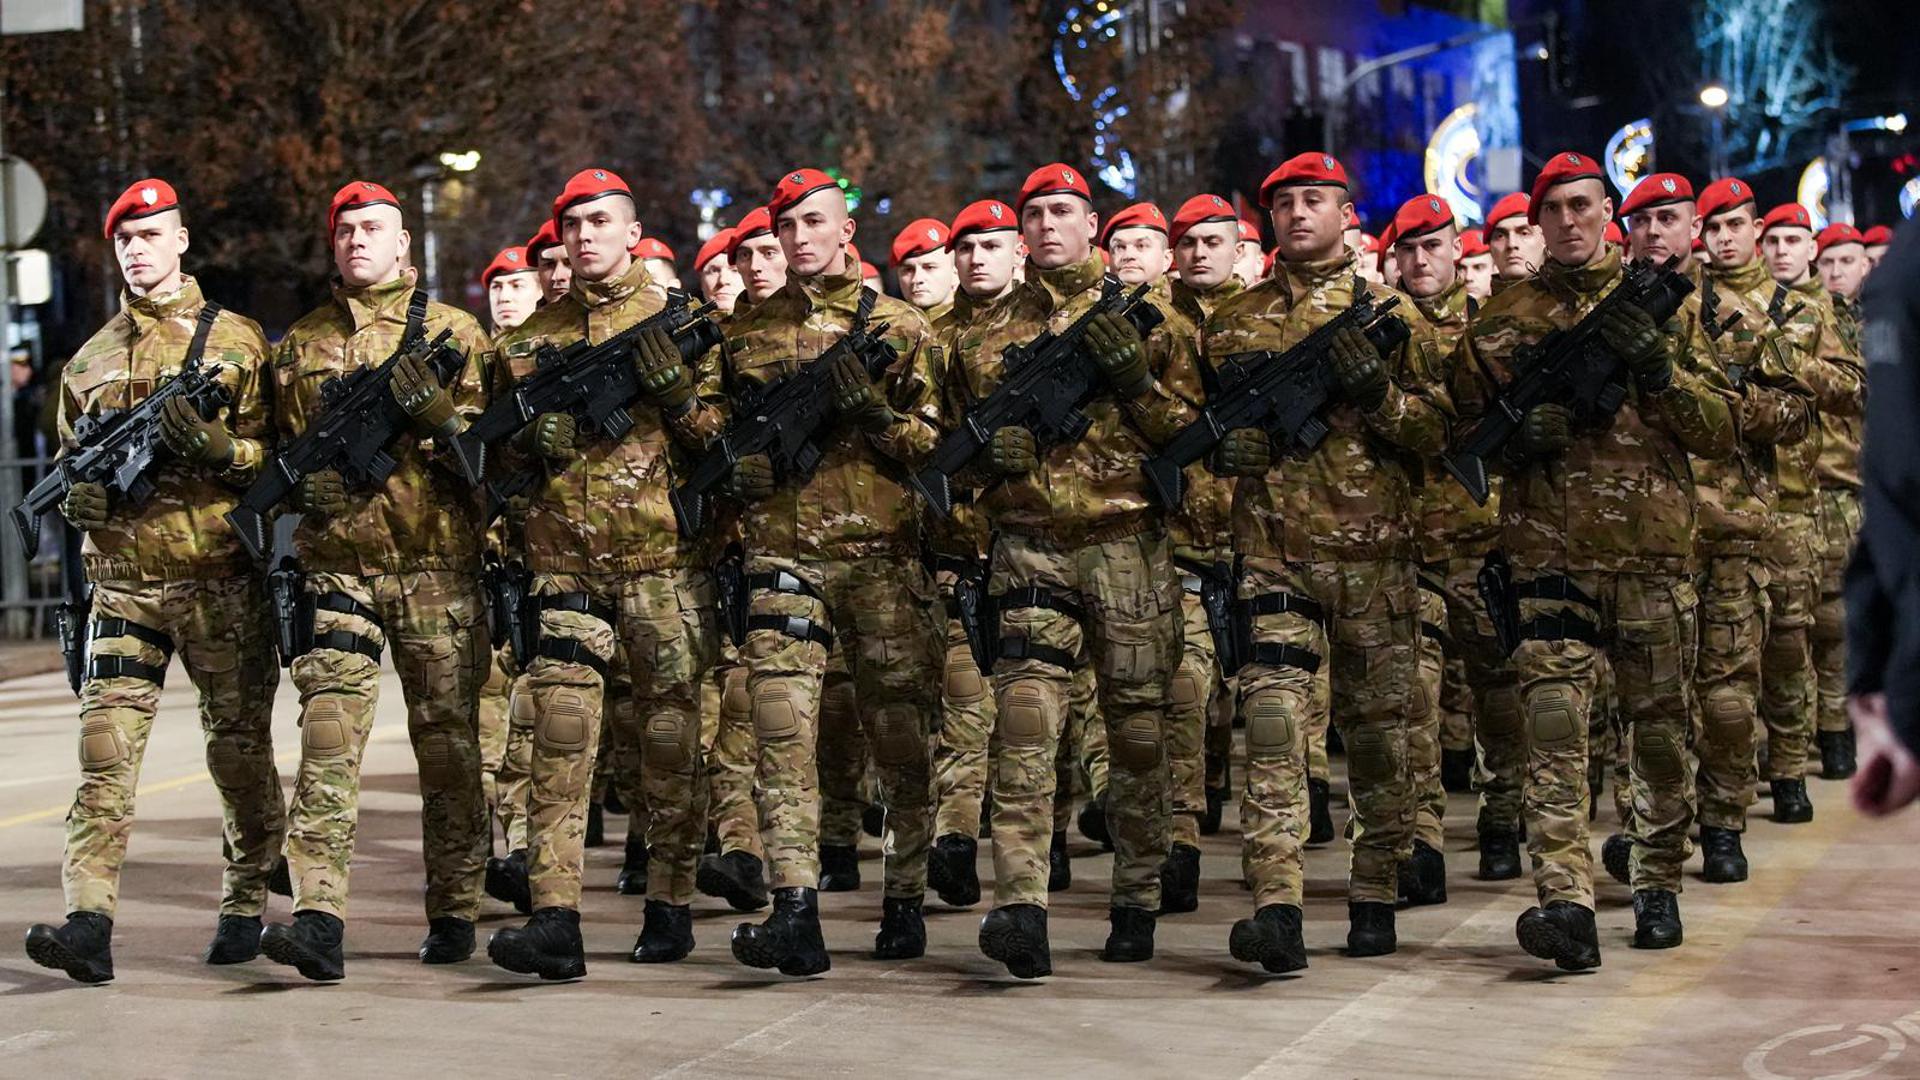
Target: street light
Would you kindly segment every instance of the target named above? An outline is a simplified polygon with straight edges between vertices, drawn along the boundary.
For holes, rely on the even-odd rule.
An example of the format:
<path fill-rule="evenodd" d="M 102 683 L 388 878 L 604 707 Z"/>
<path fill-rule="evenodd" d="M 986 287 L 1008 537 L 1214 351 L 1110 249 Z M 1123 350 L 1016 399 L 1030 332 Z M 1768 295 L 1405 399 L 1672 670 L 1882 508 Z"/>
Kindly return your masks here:
<path fill-rule="evenodd" d="M 444 152 L 439 155 L 439 161 L 441 165 L 450 171 L 460 173 L 472 172 L 479 164 L 481 157 L 481 153 L 475 149 L 461 152 Z"/>
<path fill-rule="evenodd" d="M 1729 94 L 1726 88 L 1718 83 L 1709 83 L 1699 91 L 1699 100 L 1710 112 L 1710 167 L 1716 177 L 1724 175 L 1726 168 L 1723 152 L 1723 111 L 1729 100 Z"/>
<path fill-rule="evenodd" d="M 1702 88 L 1699 93 L 1699 101 L 1708 108 L 1717 110 L 1726 106 L 1729 100 L 1729 93 L 1725 87 L 1714 82 Z"/>

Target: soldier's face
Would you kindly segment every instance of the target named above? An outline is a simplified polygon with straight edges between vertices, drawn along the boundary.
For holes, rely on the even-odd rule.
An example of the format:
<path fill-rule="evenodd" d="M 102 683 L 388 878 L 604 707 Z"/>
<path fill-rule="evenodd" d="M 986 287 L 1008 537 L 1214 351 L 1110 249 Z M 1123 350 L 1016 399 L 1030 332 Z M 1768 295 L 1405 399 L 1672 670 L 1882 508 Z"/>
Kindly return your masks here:
<path fill-rule="evenodd" d="M 1243 240 L 1238 245 L 1238 255 L 1234 264 L 1233 274 L 1245 285 L 1252 285 L 1259 281 L 1263 275 L 1266 266 L 1265 253 L 1257 241 Z"/>
<path fill-rule="evenodd" d="M 1524 217 L 1515 215 L 1504 219 L 1489 230 L 1487 240 L 1496 273 L 1504 279 L 1515 280 L 1528 277 L 1537 272 L 1544 259 L 1545 247 L 1544 239 L 1539 228 L 1527 222 Z"/>
<path fill-rule="evenodd" d="M 1771 274 L 1778 283 L 1790 285 L 1795 284 L 1807 277 L 1814 253 L 1812 233 L 1809 229 L 1792 226 L 1776 226 L 1763 233 L 1760 243 Z"/>
<path fill-rule="evenodd" d="M 337 269 L 343 282 L 351 287 L 367 287 L 396 280 L 404 267 L 410 241 L 409 233 L 403 228 L 400 209 L 389 205 L 375 205 L 342 211 L 336 219 L 332 246 Z"/>
<path fill-rule="evenodd" d="M 489 314 L 495 332 L 516 327 L 525 321 L 535 308 L 540 297 L 540 289 L 536 274 L 530 270 L 512 273 L 498 274 L 488 283 Z"/>
<path fill-rule="evenodd" d="M 574 274 L 590 282 L 610 280 L 626 272 L 632 261 L 631 248 L 639 242 L 642 232 L 632 199 L 616 193 L 567 207 L 561 215 L 560 232 Z"/>
<path fill-rule="evenodd" d="M 135 297 L 170 291 L 178 285 L 182 257 L 189 245 L 189 236 L 179 210 L 167 210 L 150 216 L 124 219 L 116 224 L 113 239 L 115 255 L 125 282 Z"/>
<path fill-rule="evenodd" d="M 1322 261 L 1336 257 L 1344 246 L 1344 236 L 1351 207 L 1346 189 L 1327 185 L 1295 185 L 1279 188 L 1273 193 L 1271 211 L 1281 258 L 1291 262 Z"/>
<path fill-rule="evenodd" d="M 1021 232 L 1034 264 L 1042 269 L 1052 269 L 1082 262 L 1091 255 L 1093 240 L 1097 233 L 1098 218 L 1088 201 L 1073 194 L 1057 194 L 1032 198 L 1020 209 Z"/>
<path fill-rule="evenodd" d="M 741 243 L 734 254 L 734 265 L 743 281 L 745 293 L 751 302 L 758 303 L 780 289 L 785 284 L 788 267 L 782 243 L 770 234 L 760 234 Z"/>
<path fill-rule="evenodd" d="M 1870 271 L 1879 265 L 1889 246 L 1884 244 L 1867 245 L 1865 249 Z"/>
<path fill-rule="evenodd" d="M 1870 267 L 1864 246 L 1856 243 L 1833 244 L 1817 256 L 1817 265 L 1822 282 L 1834 295 L 1850 299 L 1856 297 Z"/>
<path fill-rule="evenodd" d="M 1238 229 L 1237 222 L 1205 222 L 1191 226 L 1181 238 L 1173 253 L 1173 259 L 1182 281 L 1196 290 L 1205 291 L 1217 288 L 1231 276 L 1239 254 Z"/>
<path fill-rule="evenodd" d="M 1494 272 L 1493 257 L 1490 252 L 1462 259 L 1459 264 L 1459 272 L 1464 279 L 1466 292 L 1474 299 L 1484 301 L 1491 295 Z"/>
<path fill-rule="evenodd" d="M 658 258 L 650 258 L 643 261 L 645 269 L 653 282 L 668 288 L 682 288 L 682 282 L 677 272 L 677 268 L 671 260 Z"/>
<path fill-rule="evenodd" d="M 1109 236 L 1108 246 L 1116 276 L 1129 286 L 1157 281 L 1173 264 L 1165 233 L 1153 228 L 1140 227 L 1118 229 Z"/>
<path fill-rule="evenodd" d="M 540 254 L 537 275 L 546 302 L 552 302 L 567 294 L 570 287 L 572 271 L 565 247 L 553 246 L 544 249 Z"/>
<path fill-rule="evenodd" d="M 1747 265 L 1755 256 L 1757 223 L 1754 214 L 1754 208 L 1749 204 L 1719 213 L 1703 223 L 1701 233 L 1710 262 L 1717 269 L 1734 269 Z"/>
<path fill-rule="evenodd" d="M 846 196 L 836 187 L 815 192 L 780 214 L 776 221 L 778 242 L 784 253 L 788 271 L 797 276 L 807 277 L 844 268 L 847 247 L 855 234 L 855 225 L 847 215 Z"/>
<path fill-rule="evenodd" d="M 1549 189 L 1537 203 L 1537 219 L 1544 237 L 1547 256 L 1564 266 L 1584 266 L 1601 252 L 1605 227 L 1613 214 L 1613 204 L 1599 179 L 1582 179 L 1556 185 Z"/>
<path fill-rule="evenodd" d="M 955 262 L 960 285 L 971 298 L 990 299 L 1004 294 L 1015 280 L 1022 256 L 1015 233 L 1010 230 L 968 233 L 954 241 Z"/>
<path fill-rule="evenodd" d="M 1692 201 L 1650 207 L 1637 211 L 1627 219 L 1629 248 L 1633 258 L 1663 263 L 1675 256 L 1680 257 L 1682 266 L 1691 258 L 1692 242 L 1700 234 L 1700 225 Z"/>
<path fill-rule="evenodd" d="M 924 310 L 939 306 L 951 300 L 957 284 L 955 257 L 953 252 L 943 247 L 903 261 L 898 268 L 897 275 L 906 299 L 915 306 Z"/>
<path fill-rule="evenodd" d="M 1456 278 L 1460 244 L 1455 227 L 1448 226 L 1438 231 L 1396 241 L 1391 264 L 1398 267 L 1400 286 L 1415 297 L 1428 297 L 1438 295 L 1452 286 Z"/>
<path fill-rule="evenodd" d="M 744 286 L 740 275 L 729 260 L 723 254 L 712 257 L 700 270 L 700 283 L 703 297 L 714 304 L 724 313 L 731 313 Z"/>

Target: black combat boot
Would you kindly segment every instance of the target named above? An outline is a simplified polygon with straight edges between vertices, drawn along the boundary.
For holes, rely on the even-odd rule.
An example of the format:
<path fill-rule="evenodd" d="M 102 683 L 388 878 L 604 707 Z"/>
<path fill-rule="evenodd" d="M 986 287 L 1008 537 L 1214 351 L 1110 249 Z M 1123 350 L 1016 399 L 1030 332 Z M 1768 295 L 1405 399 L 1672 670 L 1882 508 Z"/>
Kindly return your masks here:
<path fill-rule="evenodd" d="M 732 953 L 741 964 L 762 969 L 776 969 L 790 976 L 816 975 L 829 970 L 831 963 L 824 944 L 819 919 L 817 890 L 801 887 L 789 887 L 772 890 L 772 912 L 761 924 L 741 923 L 734 930 L 731 941 Z"/>
<path fill-rule="evenodd" d="M 1511 831 L 1494 827 L 1483 827 L 1479 834 L 1479 879 L 1490 881 L 1517 879 L 1522 873 L 1518 836 Z"/>
<path fill-rule="evenodd" d="M 605 845 L 604 809 L 600 803 L 590 802 L 587 809 L 585 829 L 584 846 L 588 848 L 596 848 Z"/>
<path fill-rule="evenodd" d="M 1613 833 L 1603 843 L 1601 851 L 1603 865 L 1611 877 L 1623 884 L 1630 884 L 1632 843 L 1624 833 Z"/>
<path fill-rule="evenodd" d="M 1154 932 L 1157 921 L 1155 913 L 1144 908 L 1115 906 L 1109 909 L 1110 931 L 1100 954 L 1101 961 L 1113 963 L 1143 962 L 1152 958 L 1154 950 Z"/>
<path fill-rule="evenodd" d="M 1108 826 L 1105 792 L 1091 799 L 1081 808 L 1077 818 L 1078 829 L 1085 838 L 1099 845 L 1103 851 L 1111 851 L 1113 846 Z"/>
<path fill-rule="evenodd" d="M 268 881 L 268 888 L 270 893 L 290 898 L 292 894 L 292 887 L 289 863 L 284 857 L 280 857 L 271 872 Z"/>
<path fill-rule="evenodd" d="M 1270 973 L 1284 973 L 1305 969 L 1308 965 L 1302 932 L 1302 912 L 1299 907 L 1287 904 L 1269 904 L 1258 909 L 1253 917 L 1238 920 L 1232 928 L 1229 941 L 1230 954 L 1236 959 L 1248 963 L 1257 963 Z"/>
<path fill-rule="evenodd" d="M 344 978 L 343 923 L 337 916 L 319 911 L 306 910 L 295 912 L 292 924 L 266 924 L 261 936 L 261 951 L 273 962 L 293 967 L 304 977 L 313 981 L 336 981 Z"/>
<path fill-rule="evenodd" d="M 558 907 L 544 907 L 535 911 L 524 927 L 505 927 L 492 935 L 488 945 L 488 957 L 499 967 L 516 973 L 536 975 L 543 980 L 559 981 L 583 978 L 586 970 L 579 912 L 573 909 Z"/>
<path fill-rule="evenodd" d="M 956 907 L 968 907 L 980 900 L 980 884 L 977 871 L 977 841 L 973 837 L 951 832 L 938 838 L 929 853 L 928 880 L 930 886 L 944 903 Z"/>
<path fill-rule="evenodd" d="M 1852 778 L 1857 769 L 1855 734 L 1852 728 L 1841 731 L 1817 731 L 1817 738 L 1822 766 L 1822 777 L 1829 780 Z"/>
<path fill-rule="evenodd" d="M 1742 848 L 1741 833 L 1728 829 L 1705 826 L 1701 828 L 1701 846 L 1703 854 L 1703 880 L 1712 883 L 1730 883 L 1746 881 L 1748 877 L 1748 863 Z"/>
<path fill-rule="evenodd" d="M 1683 931 L 1676 895 L 1671 891 L 1660 889 L 1645 889 L 1634 892 L 1634 908 L 1636 923 L 1633 947 L 1643 949 L 1664 949 L 1676 947 L 1682 943 Z"/>
<path fill-rule="evenodd" d="M 220 966 L 249 962 L 259 956 L 262 921 L 260 916 L 221 914 L 217 921 L 216 931 L 203 956 L 203 960 L 207 965 Z"/>
<path fill-rule="evenodd" d="M 862 829 L 865 834 L 876 839 L 883 838 L 887 813 L 887 806 L 877 803 L 867 804 L 862 812 L 861 819 Z"/>
<path fill-rule="evenodd" d="M 1048 892 L 1067 891 L 1072 886 L 1072 867 L 1067 845 L 1067 835 L 1063 830 L 1052 834 L 1048 857 Z"/>
<path fill-rule="evenodd" d="M 1414 840 L 1410 856 L 1398 864 L 1398 885 L 1401 896 L 1410 906 L 1441 905 L 1447 901 L 1446 872 L 1444 854 L 1424 841 Z"/>
<path fill-rule="evenodd" d="M 1308 845 L 1321 845 L 1331 842 L 1336 836 L 1330 813 L 1330 785 L 1327 780 L 1319 778 L 1309 778 L 1307 782 L 1309 801 L 1310 827 L 1307 841 Z"/>
<path fill-rule="evenodd" d="M 694 946 L 690 905 L 673 905 L 661 900 L 649 899 L 644 902 L 643 927 L 630 956 L 633 963 L 669 963 L 684 959 Z"/>
<path fill-rule="evenodd" d="M 70 978 L 83 983 L 105 983 L 113 978 L 111 951 L 112 918 L 96 912 L 78 911 L 70 913 L 64 925 L 33 924 L 26 933 L 25 944 L 27 955 L 40 966 L 64 971 Z"/>
<path fill-rule="evenodd" d="M 1162 896 L 1161 914 L 1194 912 L 1198 905 L 1198 894 L 1201 872 L 1200 862 L 1201 852 L 1197 847 L 1182 843 L 1174 843 L 1161 867 L 1160 876 Z"/>
<path fill-rule="evenodd" d="M 841 892 L 858 890 L 861 880 L 857 850 L 854 846 L 822 845 L 819 850 L 819 892 Z"/>
<path fill-rule="evenodd" d="M 901 960 L 918 958 L 924 955 L 926 947 L 926 930 L 922 912 L 923 896 L 901 898 L 889 897 L 883 898 L 883 913 L 872 956 L 877 960 Z"/>
<path fill-rule="evenodd" d="M 429 933 L 423 940 L 418 951 L 420 961 L 425 964 L 450 964 L 464 961 L 472 955 L 475 945 L 475 930 L 473 922 L 464 918 L 442 916 L 429 919 Z"/>
<path fill-rule="evenodd" d="M 490 897 L 511 905 L 524 916 L 532 912 L 530 886 L 527 870 L 527 849 L 516 849 L 503 858 L 489 858 L 486 863 L 484 889 Z"/>
<path fill-rule="evenodd" d="M 1005 965 L 1009 973 L 1017 978 L 1032 979 L 1051 975 L 1046 909 L 1034 904 L 1015 904 L 993 909 L 983 920 L 977 940 L 983 954 Z"/>
<path fill-rule="evenodd" d="M 1392 954 L 1397 950 L 1394 907 L 1390 904 L 1377 902 L 1349 902 L 1350 927 L 1347 942 L 1347 956 L 1352 957 L 1368 957 Z"/>
<path fill-rule="evenodd" d="M 1557 900 L 1542 907 L 1530 907 L 1517 921 L 1516 932 L 1519 943 L 1526 952 L 1538 958 L 1552 960 L 1561 970 L 1576 971 L 1597 967 L 1601 964 L 1594 914 L 1592 910 L 1569 901 Z"/>
<path fill-rule="evenodd" d="M 1227 760 L 1217 759 L 1208 761 L 1207 776 L 1218 776 L 1218 784 L 1204 787 L 1205 809 L 1200 822 L 1200 834 L 1209 836 L 1217 834 L 1222 826 L 1224 810 L 1231 789 L 1230 766 Z"/>
<path fill-rule="evenodd" d="M 704 894 L 723 899 L 737 912 L 756 911 L 766 907 L 769 901 L 762 860 L 743 849 L 719 854 L 702 855 L 697 868 L 695 883 L 698 890 Z"/>
<path fill-rule="evenodd" d="M 630 833 L 625 843 L 623 864 L 616 882 L 616 890 L 619 894 L 629 896 L 644 896 L 647 890 L 648 871 L 650 853 L 643 837 L 636 837 Z"/>
<path fill-rule="evenodd" d="M 1790 824 L 1811 822 L 1814 812 L 1807 793 L 1804 779 L 1770 780 L 1770 785 L 1773 801 L 1773 820 L 1778 823 Z"/>
<path fill-rule="evenodd" d="M 1457 750 L 1441 749 L 1441 778 L 1443 789 L 1450 793 L 1464 793 L 1472 791 L 1472 773 L 1475 762 L 1475 751 L 1471 748 Z"/>

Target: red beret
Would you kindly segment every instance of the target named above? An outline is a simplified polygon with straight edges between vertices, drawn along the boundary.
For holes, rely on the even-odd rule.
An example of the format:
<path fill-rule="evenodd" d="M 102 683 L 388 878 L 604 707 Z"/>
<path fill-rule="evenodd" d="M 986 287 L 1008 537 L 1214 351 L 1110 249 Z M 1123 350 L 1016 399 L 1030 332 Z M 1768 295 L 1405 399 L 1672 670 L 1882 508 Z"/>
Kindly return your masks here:
<path fill-rule="evenodd" d="M 1532 200 L 1526 192 L 1515 192 L 1504 196 L 1495 202 L 1488 213 L 1485 224 L 1489 230 L 1499 223 L 1511 217 L 1529 218 L 1529 208 Z"/>
<path fill-rule="evenodd" d="M 1389 230 L 1395 240 L 1415 237 L 1438 231 L 1456 224 L 1450 205 L 1440 197 L 1431 194 L 1418 196 L 1405 202 L 1395 213 Z"/>
<path fill-rule="evenodd" d="M 1466 228 L 1461 233 L 1461 252 L 1460 256 L 1461 260 L 1491 253 L 1485 241 L 1482 229 L 1478 228 Z"/>
<path fill-rule="evenodd" d="M 1017 211 L 1023 210 L 1026 203 L 1036 197 L 1059 194 L 1076 194 L 1091 203 L 1091 193 L 1082 171 L 1058 162 L 1034 170 L 1026 179 L 1019 191 L 1014 206 Z"/>
<path fill-rule="evenodd" d="M 1258 244 L 1261 238 L 1258 223 L 1244 219 L 1239 220 L 1239 240 L 1243 242 L 1252 242 Z"/>
<path fill-rule="evenodd" d="M 675 256 L 671 248 L 662 241 L 656 238 L 644 235 L 629 252 L 635 257 L 642 259 L 662 259 L 670 262 L 674 261 Z"/>
<path fill-rule="evenodd" d="M 1262 273 L 1263 278 L 1272 276 L 1278 255 L 1278 247 L 1266 252 L 1263 258 Z"/>
<path fill-rule="evenodd" d="M 703 244 L 698 251 L 693 269 L 697 273 L 715 258 L 726 255 L 735 230 L 731 228 L 723 228 L 718 231 Z"/>
<path fill-rule="evenodd" d="M 1798 227 L 1812 231 L 1811 217 L 1805 207 L 1797 203 L 1787 203 L 1776 207 L 1767 213 L 1762 220 L 1761 230 L 1762 234 L 1776 227 Z"/>
<path fill-rule="evenodd" d="M 1592 157 L 1575 152 L 1559 152 L 1551 157 L 1535 179 L 1528 208 L 1529 223 L 1537 224 L 1537 205 L 1549 189 L 1556 186 L 1585 179 L 1602 180 L 1603 176 L 1598 162 Z"/>
<path fill-rule="evenodd" d="M 945 248 L 949 243 L 950 231 L 946 224 L 934 218 L 921 218 L 912 222 L 897 235 L 893 242 L 890 255 L 890 264 L 896 267 L 908 260 Z"/>
<path fill-rule="evenodd" d="M 1677 203 L 1694 201 L 1694 192 L 1691 184 L 1685 177 L 1675 173 L 1658 173 L 1645 178 L 1636 185 L 1622 202 L 1618 213 L 1624 219 L 1641 210 Z"/>
<path fill-rule="evenodd" d="M 786 210 L 813 194 L 829 188 L 839 189 L 839 182 L 821 170 L 809 168 L 803 168 L 785 174 L 776 184 L 768 205 L 769 214 L 773 217 L 777 217 Z"/>
<path fill-rule="evenodd" d="M 530 264 L 525 247 L 516 246 L 504 249 L 497 254 L 483 272 L 481 282 L 483 288 L 489 285 L 494 277 L 532 271 L 534 267 Z"/>
<path fill-rule="evenodd" d="M 1625 245 L 1625 235 L 1617 221 L 1609 220 L 1603 228 L 1603 241 L 1623 246 Z"/>
<path fill-rule="evenodd" d="M 567 183 L 560 194 L 553 202 L 552 217 L 557 222 L 564 211 L 572 206 L 617 194 L 632 198 L 631 192 L 624 180 L 610 170 L 591 168 L 576 173 Z"/>
<path fill-rule="evenodd" d="M 1892 231 L 1887 225 L 1873 225 L 1862 231 L 1863 243 L 1868 246 L 1878 246 L 1890 244 L 1892 237 Z"/>
<path fill-rule="evenodd" d="M 875 265 L 862 259 L 859 264 L 863 280 L 880 277 L 880 271 Z"/>
<path fill-rule="evenodd" d="M 1754 204 L 1755 197 L 1750 185 L 1736 178 L 1721 178 L 1713 181 L 1701 191 L 1697 200 L 1697 210 L 1703 221 L 1741 206 Z"/>
<path fill-rule="evenodd" d="M 1113 233 L 1125 228 L 1146 228 L 1159 231 L 1164 234 L 1168 232 L 1168 223 L 1163 213 L 1153 202 L 1134 203 L 1114 215 L 1106 224 L 1102 237 L 1103 243 L 1110 244 Z"/>
<path fill-rule="evenodd" d="M 1018 228 L 1017 216 L 1014 210 L 1003 202 L 993 199 L 978 200 L 963 208 L 953 221 L 950 232 L 950 244 L 971 233 L 1014 230 Z"/>
<path fill-rule="evenodd" d="M 1704 240 L 1696 235 L 1693 240 L 1691 246 L 1691 250 L 1696 253 L 1703 252 L 1706 250 L 1706 245 Z"/>
<path fill-rule="evenodd" d="M 1855 226 L 1845 223 L 1832 223 L 1820 231 L 1816 239 L 1817 253 L 1823 253 L 1832 247 L 1847 244 L 1866 244 L 1864 236 Z"/>
<path fill-rule="evenodd" d="M 772 215 L 766 206 L 752 208 L 734 227 L 726 249 L 730 261 L 744 241 L 772 233 Z"/>
<path fill-rule="evenodd" d="M 551 217 L 541 224 L 535 235 L 525 246 L 525 254 L 529 263 L 537 266 L 542 252 L 548 248 L 560 246 L 561 242 L 557 228 Z"/>
<path fill-rule="evenodd" d="M 352 181 L 340 188 L 334 195 L 330 203 L 327 218 L 327 232 L 330 237 L 336 226 L 338 215 L 344 211 L 375 205 L 390 205 L 398 208 L 400 204 L 395 196 L 385 186 L 367 181 Z"/>
<path fill-rule="evenodd" d="M 1285 186 L 1336 186 L 1344 189 L 1350 186 L 1346 170 L 1333 155 L 1317 152 L 1306 152 L 1290 158 L 1272 171 L 1263 182 L 1259 194 L 1259 203 L 1262 208 L 1270 208 L 1274 189 Z"/>
<path fill-rule="evenodd" d="M 136 182 L 125 190 L 112 204 L 106 215 L 103 233 L 107 239 L 112 239 L 114 228 L 122 220 L 149 216 L 179 207 L 177 192 L 168 182 L 156 178 L 148 178 Z"/>
<path fill-rule="evenodd" d="M 864 262 L 857 244 L 850 241 L 846 246 L 846 252 L 849 259 L 854 262 Z"/>
<path fill-rule="evenodd" d="M 1194 226 L 1206 223 L 1239 221 L 1230 204 L 1219 196 L 1210 194 L 1202 194 L 1191 197 L 1180 206 L 1168 230 L 1170 243 L 1177 245 L 1182 237 Z M 1241 234 L 1236 230 L 1235 238 L 1236 243 Z"/>

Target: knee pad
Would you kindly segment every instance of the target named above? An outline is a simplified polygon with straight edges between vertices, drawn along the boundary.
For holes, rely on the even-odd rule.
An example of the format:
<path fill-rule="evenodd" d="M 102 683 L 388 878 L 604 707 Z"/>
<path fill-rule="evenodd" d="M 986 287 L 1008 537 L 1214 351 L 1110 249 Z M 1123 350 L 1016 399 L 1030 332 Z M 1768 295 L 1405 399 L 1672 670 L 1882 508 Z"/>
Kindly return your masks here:
<path fill-rule="evenodd" d="M 426 788 L 441 789 L 452 787 L 459 778 L 458 755 L 450 736 L 443 732 L 431 732 L 422 736 L 415 744 L 416 763 L 421 784 Z"/>
<path fill-rule="evenodd" d="M 1350 779 L 1361 783 L 1376 784 L 1389 782 L 1398 777 L 1400 771 L 1386 732 L 1376 729 L 1365 729 L 1348 733 L 1345 738 Z"/>
<path fill-rule="evenodd" d="M 679 772 L 690 767 L 693 761 L 696 725 L 683 715 L 671 712 L 662 712 L 647 718 L 644 734 L 644 767 L 651 771 Z"/>
<path fill-rule="evenodd" d="M 508 715 L 510 726 L 528 729 L 533 727 L 538 714 L 538 709 L 531 693 L 523 688 L 517 688 L 510 691 Z"/>
<path fill-rule="evenodd" d="M 998 703 L 999 734 L 1004 745 L 1029 749 L 1043 745 L 1049 732 L 1049 716 L 1063 712 L 1062 703 L 1052 702 L 1055 692 L 1052 686 L 1042 680 L 1030 678 L 1015 678 L 1007 684 Z"/>
<path fill-rule="evenodd" d="M 752 703 L 748 688 L 748 673 L 743 665 L 728 670 L 724 676 L 721 701 L 721 710 L 724 717 L 740 722 L 748 720 L 752 711 Z"/>
<path fill-rule="evenodd" d="M 1254 760 L 1269 761 L 1290 758 L 1296 751 L 1297 730 L 1292 708 L 1284 695 L 1271 692 L 1261 692 L 1252 696 L 1247 703 L 1246 735 L 1249 757 Z"/>
<path fill-rule="evenodd" d="M 1580 722 L 1571 689 L 1563 684 L 1548 684 L 1538 688 L 1525 699 L 1524 709 L 1527 728 L 1532 742 L 1537 745 L 1548 747 L 1563 746 L 1576 740 L 1579 733 Z"/>
<path fill-rule="evenodd" d="M 1121 718 L 1114 726 L 1109 742 L 1109 756 L 1112 764 L 1133 773 L 1143 773 L 1158 766 L 1162 760 L 1163 735 L 1158 715 L 1154 713 L 1134 713 Z"/>
<path fill-rule="evenodd" d="M 1685 778 L 1684 755 L 1678 743 L 1667 732 L 1650 732 L 1634 736 L 1632 752 L 1635 771 L 1650 783 L 1673 784 Z"/>
<path fill-rule="evenodd" d="M 903 703 L 884 706 L 876 712 L 875 762 L 892 768 L 928 763 L 928 740 L 920 722 L 920 710 Z"/>
<path fill-rule="evenodd" d="M 856 715 L 857 702 L 854 684 L 850 679 L 837 678 L 829 680 L 823 685 L 820 708 L 824 726 L 824 718 L 852 722 Z"/>
<path fill-rule="evenodd" d="M 754 730 L 761 741 L 785 741 L 797 737 L 802 729 L 800 710 L 790 687 L 777 684 L 765 688 L 752 698 L 751 711 Z"/>
<path fill-rule="evenodd" d="M 1751 732 L 1756 703 L 1740 692 L 1724 686 L 1710 692 L 1703 703 L 1703 715 L 1705 726 L 1723 739 L 1738 745 L 1742 730 Z"/>
<path fill-rule="evenodd" d="M 575 753 L 585 751 L 599 719 L 591 708 L 587 689 L 570 686 L 544 687 L 529 696 L 533 697 L 536 711 L 533 726 L 535 745 L 540 749 L 562 753 Z"/>
<path fill-rule="evenodd" d="M 944 699 L 949 703 L 966 705 L 981 701 L 987 694 L 987 686 L 968 646 L 962 645 L 948 650 L 945 665 Z"/>
<path fill-rule="evenodd" d="M 304 756 L 317 760 L 330 760 L 347 756 L 351 749 L 351 715 L 345 697 L 335 694 L 318 694 L 309 699 L 301 724 L 301 743 Z"/>
<path fill-rule="evenodd" d="M 217 788 L 225 790 L 241 787 L 251 782 L 256 774 L 252 763 L 247 756 L 230 738 L 216 738 L 207 745 L 206 757 L 209 773 Z"/>
<path fill-rule="evenodd" d="M 1184 666 L 1174 672 L 1170 680 L 1168 697 L 1169 707 L 1174 712 L 1184 714 L 1199 708 L 1205 700 L 1205 690 L 1201 678 L 1192 670 Z"/>
<path fill-rule="evenodd" d="M 114 768 L 127 760 L 130 754 L 130 747 L 120 724 L 111 713 L 90 715 L 82 724 L 79 743 L 79 756 L 82 770 L 88 772 L 101 772 Z"/>

